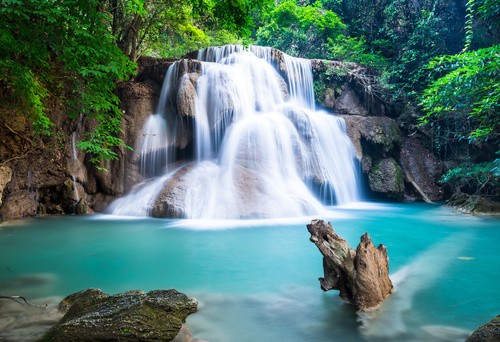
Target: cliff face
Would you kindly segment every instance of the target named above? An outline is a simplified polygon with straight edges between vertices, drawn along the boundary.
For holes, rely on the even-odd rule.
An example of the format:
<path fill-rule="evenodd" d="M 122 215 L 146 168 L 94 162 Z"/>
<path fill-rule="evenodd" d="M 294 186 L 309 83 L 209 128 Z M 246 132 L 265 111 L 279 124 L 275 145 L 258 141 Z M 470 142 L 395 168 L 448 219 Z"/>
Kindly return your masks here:
<path fill-rule="evenodd" d="M 139 169 L 139 151 L 122 148 L 117 151 L 120 159 L 100 165 L 109 171 L 97 170 L 82 152 L 75 148 L 74 143 L 95 126 L 88 119 L 74 120 L 64 115 L 64 109 L 54 106 L 52 116 L 60 133 L 52 137 L 41 137 L 34 135 L 30 125 L 23 116 L 13 116 L 8 122 L 0 118 L 0 220 L 11 220 L 24 217 L 48 214 L 87 213 L 103 211 L 111 200 L 124 194 L 142 179 Z M 375 80 L 366 76 L 366 71 L 357 65 L 330 61 L 312 60 L 317 103 L 328 111 L 342 115 L 346 123 L 347 131 L 357 150 L 361 163 L 366 192 L 384 199 L 422 198 L 428 200 L 440 200 L 443 194 L 434 181 L 440 175 L 442 166 L 429 150 L 417 139 L 406 137 L 404 128 L 394 117 L 398 115 L 381 97 Z M 167 69 L 173 64 L 173 60 L 149 58 L 140 58 L 138 73 L 132 80 L 120 83 L 117 88 L 124 114 L 122 126 L 123 132 L 121 137 L 128 146 L 136 149 L 143 134 L 142 128 L 149 115 L 155 112 Z M 184 67 L 189 69 L 188 73 L 174 78 L 180 91 L 176 96 L 175 105 L 183 138 L 174 148 L 179 160 L 193 156 L 192 147 L 194 104 L 194 91 L 201 64 L 195 60 L 185 60 Z M 285 66 L 281 52 L 274 50 L 273 56 L 277 72 L 283 74 Z"/>
<path fill-rule="evenodd" d="M 442 173 L 442 164 L 433 153 L 424 147 L 426 139 L 420 140 L 408 134 L 409 129 L 400 118 L 409 114 L 401 113 L 385 99 L 387 95 L 370 71 L 356 64 L 333 61 L 313 60 L 312 62 L 317 104 L 343 117 L 346 123 L 347 132 L 353 142 L 359 156 L 367 193 L 376 198 L 397 200 L 410 199 L 421 199 L 429 202 L 443 199 L 443 191 L 436 183 Z"/>

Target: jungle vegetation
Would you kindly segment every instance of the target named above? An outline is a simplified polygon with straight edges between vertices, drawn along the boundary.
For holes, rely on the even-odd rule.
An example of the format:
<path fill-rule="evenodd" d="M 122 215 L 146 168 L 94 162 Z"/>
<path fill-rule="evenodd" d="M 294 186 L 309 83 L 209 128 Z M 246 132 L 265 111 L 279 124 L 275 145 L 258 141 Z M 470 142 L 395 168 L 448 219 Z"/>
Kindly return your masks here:
<path fill-rule="evenodd" d="M 34 131 L 43 136 L 58 133 L 51 112 L 54 106 L 62 107 L 64 114 L 72 118 L 84 117 L 95 121 L 95 130 L 79 142 L 79 147 L 91 155 L 97 164 L 100 160 L 117 158 L 114 147 L 124 144 L 119 138 L 121 117 L 118 99 L 114 92 L 116 81 L 129 79 L 135 72 L 137 59 L 143 55 L 162 57 L 179 57 L 190 51 L 213 45 L 232 44 L 256 44 L 273 46 L 297 57 L 335 59 L 360 63 L 371 68 L 385 88 L 394 106 L 414 108 L 415 116 L 413 125 L 430 136 L 433 150 L 443 158 L 453 159 L 455 163 L 441 180 L 458 190 L 498 197 L 500 174 L 499 124 L 500 120 L 500 2 L 494 0 L 241 0 L 0 0 L 0 119 L 6 120 L 13 112 L 22 113 L 31 121 Z"/>

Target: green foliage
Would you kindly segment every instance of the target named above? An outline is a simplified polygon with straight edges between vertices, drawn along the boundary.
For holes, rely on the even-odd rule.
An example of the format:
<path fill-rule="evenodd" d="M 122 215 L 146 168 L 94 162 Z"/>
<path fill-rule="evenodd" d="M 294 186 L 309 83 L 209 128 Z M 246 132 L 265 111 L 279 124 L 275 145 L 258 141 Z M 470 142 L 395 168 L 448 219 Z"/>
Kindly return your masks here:
<path fill-rule="evenodd" d="M 105 2 L 105 8 L 112 16 L 112 33 L 116 36 L 117 44 L 125 54 L 134 60 L 144 54 L 163 57 L 179 57 L 191 51 L 214 45 L 241 43 L 247 42 L 251 33 L 251 29 L 254 25 L 254 20 L 260 18 L 260 13 L 268 10 L 274 2 L 270 0 L 226 0 L 222 1 L 214 0 L 181 0 L 159 1 L 131 0 L 109 0 Z M 132 2 L 135 6 L 129 6 Z"/>
<path fill-rule="evenodd" d="M 364 37 L 359 38 L 353 37 L 341 36 L 336 38 L 338 40 L 329 39 L 328 41 L 329 51 L 326 58 L 337 60 L 340 60 L 348 62 L 353 62 L 372 67 L 382 70 L 388 67 L 388 60 L 378 53 L 372 53 L 369 51 Z"/>
<path fill-rule="evenodd" d="M 0 10 L 4 24 L 0 29 L 0 81 L 7 91 L 2 94 L 7 103 L 27 111 L 37 133 L 49 135 L 54 128 L 49 117 L 48 98 L 58 98 L 65 107 L 65 111 L 72 117 L 77 117 L 79 113 L 97 121 L 97 129 L 81 146 L 88 152 L 95 153 L 96 160 L 102 158 L 115 158 L 111 148 L 124 143 L 115 137 L 118 130 L 115 124 L 108 124 L 121 118 L 117 97 L 113 93 L 116 80 L 125 79 L 135 71 L 135 65 L 113 44 L 114 38 L 106 26 L 107 15 L 98 10 L 100 1 L 94 0 L 27 0 L 23 1 L 9 0 L 2 0 Z"/>
<path fill-rule="evenodd" d="M 262 45 L 270 45 L 282 50 L 289 54 L 301 57 L 314 58 L 323 58 L 328 55 L 330 48 L 330 44 L 337 41 L 338 37 L 342 35 L 345 26 L 334 12 L 324 9 L 319 1 L 310 6 L 300 6 L 293 0 L 285 0 L 273 9 L 269 14 L 266 25 L 260 28 L 257 33 L 258 43 Z"/>
<path fill-rule="evenodd" d="M 500 158 L 497 158 L 490 162 L 485 162 L 476 164 L 466 163 L 450 170 L 442 176 L 439 183 L 449 185 L 457 192 L 473 192 L 472 195 L 497 196 L 500 183 Z M 496 153 L 499 155 L 500 151 Z"/>
<path fill-rule="evenodd" d="M 427 69 L 431 74 L 442 75 L 427 87 L 423 94 L 421 104 L 426 113 L 420 120 L 425 124 L 438 125 L 444 120 L 452 120 L 467 123 L 461 126 L 454 134 L 456 139 L 467 139 L 471 142 L 494 140 L 499 138 L 500 120 L 498 113 L 500 113 L 500 44 L 491 47 L 452 56 L 443 56 L 435 59 L 428 64 Z"/>

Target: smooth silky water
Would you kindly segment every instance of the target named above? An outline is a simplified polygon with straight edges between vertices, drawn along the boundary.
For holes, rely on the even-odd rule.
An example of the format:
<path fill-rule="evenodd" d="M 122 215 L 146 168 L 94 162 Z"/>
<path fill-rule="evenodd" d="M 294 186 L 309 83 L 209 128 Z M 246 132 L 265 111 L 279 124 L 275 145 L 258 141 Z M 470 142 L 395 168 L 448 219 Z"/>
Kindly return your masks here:
<path fill-rule="evenodd" d="M 62 297 L 85 288 L 94 287 L 113 293 L 134 289 L 146 290 L 175 288 L 199 299 L 199 311 L 188 318 L 189 328 L 194 337 L 213 342 L 241 341 L 460 341 L 469 332 L 499 313 L 500 256 L 498 249 L 500 229 L 499 219 L 461 215 L 436 205 L 416 204 L 372 204 L 354 208 L 333 208 L 328 216 L 318 217 L 332 222 L 336 231 L 355 247 L 364 231 L 369 232 L 375 244 L 383 243 L 388 249 L 391 277 L 397 289 L 382 307 L 369 316 L 361 317 L 348 305 L 338 298 L 336 291 L 322 293 L 317 278 L 322 276 L 322 256 L 311 241 L 305 225 L 312 217 L 277 220 L 231 221 L 137 219 L 103 215 L 30 219 L 3 225 L 0 231 L 0 293 L 4 295 L 24 295 L 30 300 L 52 296 Z"/>

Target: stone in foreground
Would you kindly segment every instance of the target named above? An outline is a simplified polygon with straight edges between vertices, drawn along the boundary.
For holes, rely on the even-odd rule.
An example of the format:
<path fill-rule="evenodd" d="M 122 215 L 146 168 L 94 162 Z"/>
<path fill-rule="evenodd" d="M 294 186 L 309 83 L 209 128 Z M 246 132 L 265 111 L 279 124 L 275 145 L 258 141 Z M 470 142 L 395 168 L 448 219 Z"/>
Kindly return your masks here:
<path fill-rule="evenodd" d="M 61 341 L 172 341 L 179 332 L 188 315 L 197 311 L 197 302 L 183 294 L 173 289 L 167 290 L 156 290 L 145 293 L 141 291 L 131 291 L 114 295 L 109 295 L 97 289 L 88 289 L 68 296 L 60 302 L 60 310 L 69 309 L 64 317 L 53 327 L 42 336 L 38 341 L 51 341 L 56 342 Z"/>
<path fill-rule="evenodd" d="M 389 277 L 387 249 L 382 244 L 375 248 L 368 234 L 364 233 L 356 250 L 352 249 L 344 239 L 335 233 L 331 224 L 320 220 L 314 220 L 306 227 L 311 235 L 310 239 L 318 248 L 323 256 L 324 278 L 319 278 L 322 290 L 326 291 L 334 289 L 340 291 L 339 296 L 346 301 L 354 305 L 358 310 L 367 311 L 377 308 L 392 292 L 393 286 Z"/>
<path fill-rule="evenodd" d="M 500 315 L 498 315 L 489 322 L 482 326 L 476 329 L 472 334 L 465 342 L 491 342 L 500 341 Z"/>

